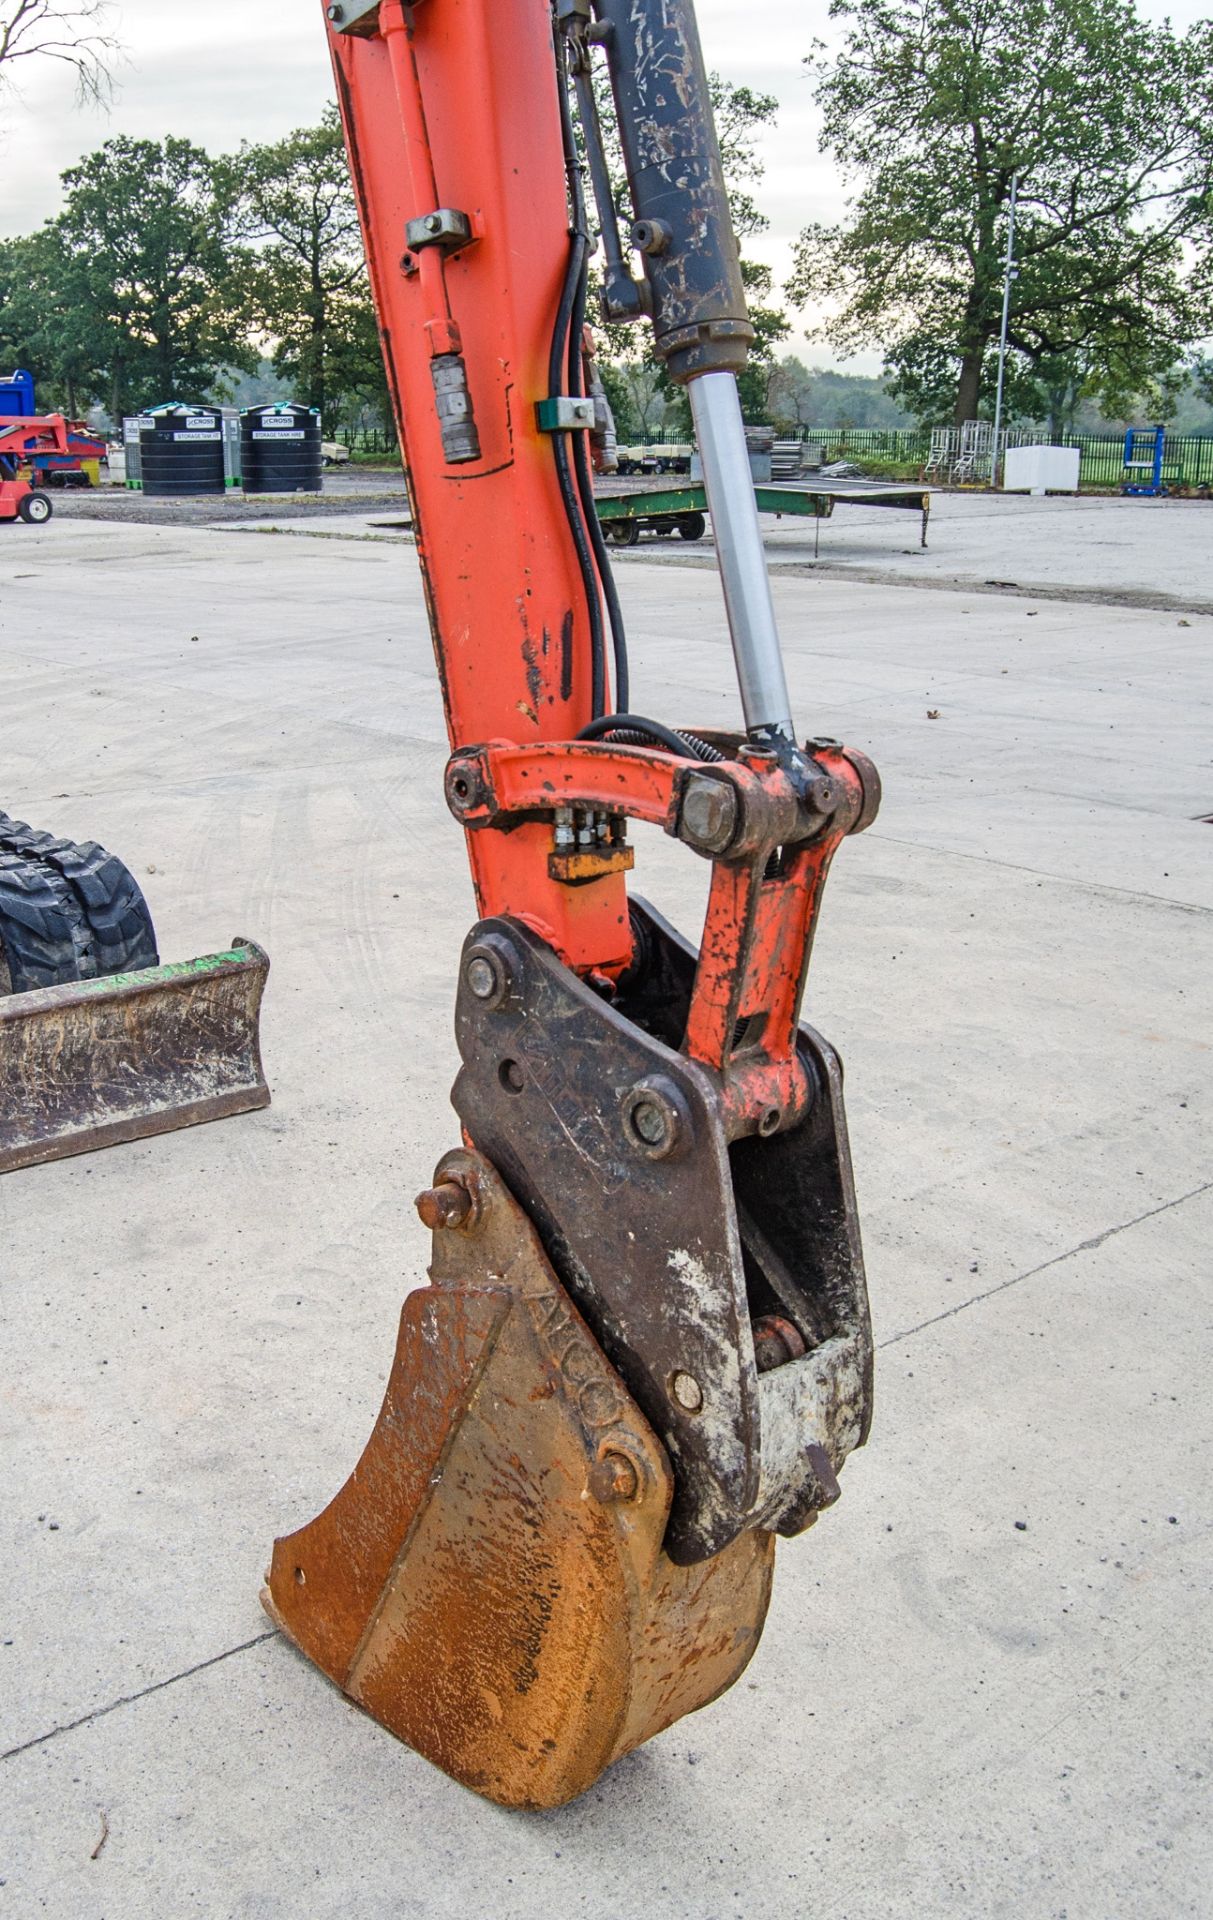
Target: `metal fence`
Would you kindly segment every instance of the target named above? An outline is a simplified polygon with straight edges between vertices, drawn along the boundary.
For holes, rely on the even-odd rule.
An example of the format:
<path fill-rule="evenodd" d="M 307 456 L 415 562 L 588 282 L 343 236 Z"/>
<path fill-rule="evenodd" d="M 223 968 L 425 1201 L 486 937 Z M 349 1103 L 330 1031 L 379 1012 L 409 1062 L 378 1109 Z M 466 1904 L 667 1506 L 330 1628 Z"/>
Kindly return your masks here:
<path fill-rule="evenodd" d="M 931 429 L 906 428 L 808 427 L 800 429 L 793 437 L 822 448 L 827 461 L 849 457 L 854 459 L 879 458 L 897 461 L 925 463 L 929 457 L 931 442 Z"/>
<path fill-rule="evenodd" d="M 883 460 L 926 466 L 932 457 L 932 429 L 910 428 L 807 427 L 794 436 L 821 448 L 827 461 L 845 458 Z M 1062 435 L 1053 444 L 1080 449 L 1080 486 L 1118 488 L 1124 480 L 1124 434 Z M 1173 486 L 1213 486 L 1213 435 L 1166 435 L 1163 468 L 1163 481 Z M 1033 442 L 1033 436 L 1016 429 L 1014 438 Z M 1047 436 L 1041 433 L 1038 440 L 1045 444 Z"/>
<path fill-rule="evenodd" d="M 1190 487 L 1213 486 L 1213 436 L 1167 434 L 1164 447 L 1162 477 L 1165 484 Z M 1060 444 L 1081 450 L 1080 484 L 1091 486 L 1120 486 L 1124 477 L 1124 435 L 1114 437 L 1074 436 L 1063 439 Z"/>
<path fill-rule="evenodd" d="M 348 447 L 353 452 L 376 455 L 394 456 L 398 453 L 395 432 L 380 425 L 338 425 L 333 431 L 332 439 Z"/>
<path fill-rule="evenodd" d="M 925 469 L 932 464 L 933 434 L 938 437 L 941 429 L 913 428 L 809 427 L 783 436 L 790 441 L 796 439 L 820 448 L 826 463 L 841 459 L 895 463 Z M 1080 486 L 1118 488 L 1124 480 L 1124 433 L 1119 434 L 1059 436 L 1052 444 L 1080 449 Z M 1213 435 L 1167 435 L 1162 474 L 1166 484 L 1191 488 L 1213 485 Z M 389 430 L 370 424 L 337 428 L 334 436 L 355 451 L 373 454 L 395 455 L 395 435 Z M 1032 441 L 1037 437 L 1025 429 L 1011 429 L 1009 442 Z M 961 478 L 981 478 L 981 474 L 960 474 Z M 931 479 L 947 478 L 944 474 L 932 472 Z M 1037 438 L 1042 444 L 1048 440 L 1043 432 Z"/>

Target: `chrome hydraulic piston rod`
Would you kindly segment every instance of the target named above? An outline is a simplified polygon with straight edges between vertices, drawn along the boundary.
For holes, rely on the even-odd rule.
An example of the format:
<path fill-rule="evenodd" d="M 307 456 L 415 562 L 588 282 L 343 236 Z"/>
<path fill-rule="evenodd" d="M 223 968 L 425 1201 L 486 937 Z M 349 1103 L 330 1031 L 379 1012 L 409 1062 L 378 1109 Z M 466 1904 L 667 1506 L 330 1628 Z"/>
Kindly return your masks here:
<path fill-rule="evenodd" d="M 688 383 L 688 392 L 717 553 L 746 727 L 753 738 L 780 736 L 795 739 L 789 697 L 759 523 L 736 380 L 731 371 L 703 373 Z"/>
<path fill-rule="evenodd" d="M 656 349 L 674 383 L 687 386 L 716 544 L 746 726 L 755 738 L 795 737 L 758 519 L 736 381 L 754 335 L 749 320 L 708 85 L 692 0 L 668 0 L 639 14 L 631 0 L 559 0 L 566 30 L 579 39 L 583 66 L 591 41 L 605 50 L 633 210 L 630 238 L 644 266 L 643 304 L 652 318 Z M 614 228 L 614 209 L 599 207 L 604 234 Z M 618 286 L 611 285 L 611 318 L 622 317 Z M 591 147 L 597 138 L 596 115 L 583 130 Z"/>

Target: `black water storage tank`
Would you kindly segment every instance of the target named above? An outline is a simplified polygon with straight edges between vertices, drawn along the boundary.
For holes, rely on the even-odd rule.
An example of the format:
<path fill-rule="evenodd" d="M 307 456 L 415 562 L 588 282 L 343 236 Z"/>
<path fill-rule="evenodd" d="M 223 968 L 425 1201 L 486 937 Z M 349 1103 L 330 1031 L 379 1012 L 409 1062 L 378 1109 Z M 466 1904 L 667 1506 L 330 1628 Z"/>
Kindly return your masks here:
<path fill-rule="evenodd" d="M 296 492 L 317 492 L 321 490 L 323 458 L 320 415 L 316 409 L 294 405 L 254 407 L 244 410 L 241 416 L 241 462 L 245 494 L 276 494 Z"/>
<path fill-rule="evenodd" d="M 152 409 L 140 422 L 139 451 L 143 492 L 149 496 L 174 496 L 225 493 L 225 473 L 222 411 L 214 407 L 171 404 Z"/>

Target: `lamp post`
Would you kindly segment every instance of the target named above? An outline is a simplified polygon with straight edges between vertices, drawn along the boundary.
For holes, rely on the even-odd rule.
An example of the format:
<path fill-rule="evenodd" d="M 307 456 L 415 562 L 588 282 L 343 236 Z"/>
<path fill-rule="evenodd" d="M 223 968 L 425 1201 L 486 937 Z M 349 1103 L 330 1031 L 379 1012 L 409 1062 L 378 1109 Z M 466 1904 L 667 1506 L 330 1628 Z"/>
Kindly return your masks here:
<path fill-rule="evenodd" d="M 993 438 L 991 483 L 996 489 L 998 482 L 999 460 L 999 440 L 1001 425 L 1011 287 L 1017 273 L 1014 257 L 1014 248 L 1018 179 L 1018 173 L 1013 171 L 1010 185 L 1009 218 L 1005 264 Z"/>

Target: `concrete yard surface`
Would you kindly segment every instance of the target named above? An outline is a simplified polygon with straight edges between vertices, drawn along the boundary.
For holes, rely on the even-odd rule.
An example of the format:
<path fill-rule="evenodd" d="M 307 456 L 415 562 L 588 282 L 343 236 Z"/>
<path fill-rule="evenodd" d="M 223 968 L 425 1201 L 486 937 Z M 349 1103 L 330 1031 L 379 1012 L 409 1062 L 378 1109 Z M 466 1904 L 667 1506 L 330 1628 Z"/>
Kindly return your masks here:
<path fill-rule="evenodd" d="M 1213 573 L 1207 560 L 1213 529 L 1213 503 L 1206 499 L 1176 500 L 1082 495 L 1039 497 L 939 490 L 932 493 L 927 546 L 921 546 L 918 508 L 838 501 L 827 520 L 764 513 L 760 516 L 770 564 L 781 569 L 843 575 L 873 584 L 913 585 L 975 593 L 1015 593 L 1213 614 Z M 711 530 L 701 546 L 672 539 L 659 543 L 667 559 L 685 565 L 712 564 Z M 624 557 L 649 557 L 657 544 L 647 537 Z"/>
<path fill-rule="evenodd" d="M 1031 502 L 1050 539 L 1075 541 L 1065 599 L 777 569 L 775 589 L 796 713 L 806 731 L 842 736 L 874 757 L 886 782 L 880 819 L 834 863 L 807 1010 L 842 1053 L 878 1348 L 873 1438 L 845 1467 L 841 1503 L 779 1552 L 773 1612 L 754 1663 L 733 1692 L 620 1763 L 577 1805 L 539 1817 L 502 1812 L 456 1786 L 361 1715 L 270 1630 L 257 1598 L 272 1539 L 317 1513 L 352 1468 L 377 1413 L 404 1291 L 422 1281 L 429 1248 L 411 1199 L 459 1133 L 449 1106 L 456 957 L 474 912 L 462 842 L 441 798 L 445 737 L 414 549 L 337 523 L 280 539 L 254 529 L 85 520 L 0 531 L 0 808 L 123 855 L 148 893 L 166 959 L 256 938 L 273 958 L 263 1033 L 274 1106 L 263 1112 L 0 1180 L 0 1444 L 4 1465 L 0 1600 L 0 1914 L 56 1920 L 565 1920 L 1208 1920 L 1213 1882 L 1213 1554 L 1211 1545 L 1213 1108 L 1213 618 L 1133 603 L 1131 555 L 1107 562 L 1083 545 L 1072 503 Z M 704 567 L 660 564 L 643 548 L 618 570 L 631 629 L 635 707 L 671 722 L 724 723 L 738 711 L 717 579 Z M 693 933 L 706 870 L 684 849 L 642 830 L 637 885 Z M 1159 537 L 1184 543 L 1183 593 L 1213 606 L 1213 575 L 1198 505 L 1162 506 Z M 1018 579 L 967 532 L 969 577 Z M 1114 545 L 1130 522 L 1112 501 L 1090 520 Z M 1101 572 L 1126 604 L 1083 597 Z"/>

